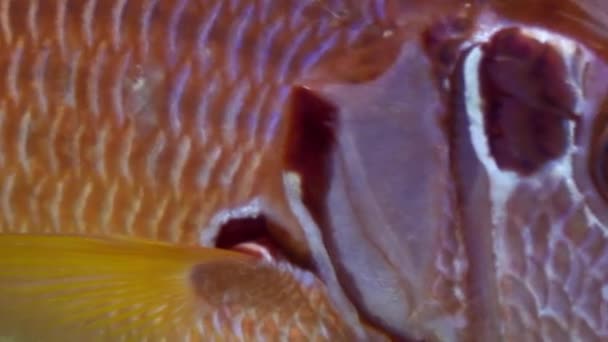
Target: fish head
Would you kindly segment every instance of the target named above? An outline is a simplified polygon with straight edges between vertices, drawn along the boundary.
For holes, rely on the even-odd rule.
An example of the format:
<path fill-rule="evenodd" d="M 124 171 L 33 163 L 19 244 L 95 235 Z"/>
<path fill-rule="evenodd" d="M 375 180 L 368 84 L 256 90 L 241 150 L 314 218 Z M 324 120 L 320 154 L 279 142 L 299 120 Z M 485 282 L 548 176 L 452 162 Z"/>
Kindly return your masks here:
<path fill-rule="evenodd" d="M 548 1 L 493 1 L 463 4 L 458 9 L 436 6 L 400 33 L 393 59 L 371 78 L 357 82 L 314 83 L 312 92 L 332 104 L 335 119 L 326 185 L 314 216 L 344 292 L 367 321 L 399 338 L 450 340 L 473 339 L 567 338 L 600 339 L 608 334 L 604 311 L 608 303 L 606 235 L 608 231 L 606 172 L 605 168 L 608 77 L 605 43 L 608 8 L 594 1 L 567 1 L 551 6 Z"/>

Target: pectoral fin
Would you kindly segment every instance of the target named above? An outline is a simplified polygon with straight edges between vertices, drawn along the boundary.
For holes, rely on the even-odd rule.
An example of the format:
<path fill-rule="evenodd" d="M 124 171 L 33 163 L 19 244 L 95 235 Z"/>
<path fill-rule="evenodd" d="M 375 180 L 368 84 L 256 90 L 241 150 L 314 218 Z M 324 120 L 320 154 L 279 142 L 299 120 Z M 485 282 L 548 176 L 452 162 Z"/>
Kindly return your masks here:
<path fill-rule="evenodd" d="M 11 338 L 17 341 L 28 340 L 44 341 L 141 340 L 176 340 L 185 336 L 200 336 L 203 328 L 196 320 L 196 294 L 192 287 L 190 276 L 194 265 L 221 263 L 229 266 L 231 262 L 248 261 L 248 256 L 226 250 L 178 247 L 151 242 L 119 239 L 98 239 L 62 236 L 0 235 L 0 338 Z"/>

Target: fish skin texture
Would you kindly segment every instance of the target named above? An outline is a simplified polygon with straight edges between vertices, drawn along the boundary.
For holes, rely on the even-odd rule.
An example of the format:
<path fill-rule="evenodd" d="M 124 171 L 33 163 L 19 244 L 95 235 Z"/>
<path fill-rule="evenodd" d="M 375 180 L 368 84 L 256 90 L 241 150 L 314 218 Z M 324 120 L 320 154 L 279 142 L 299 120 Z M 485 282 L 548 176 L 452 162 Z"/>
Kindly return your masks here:
<path fill-rule="evenodd" d="M 272 233 L 299 256 L 311 254 L 316 263 L 324 264 L 317 251 L 327 251 L 342 287 L 365 319 L 398 339 L 451 340 L 603 340 L 608 334 L 605 223 L 606 201 L 591 175 L 596 156 L 606 85 L 606 40 L 608 9 L 601 1 L 438 1 L 389 0 L 277 1 L 116 0 L 10 1 L 0 1 L 0 159 L 0 232 L 121 234 L 191 245 L 212 245 L 215 231 L 227 214 L 260 210 L 280 227 Z M 518 27 L 537 27 L 568 37 L 590 54 L 589 71 L 578 84 L 586 101 L 576 124 L 582 138 L 574 143 L 580 152 L 573 156 L 571 176 L 540 170 L 519 180 L 505 202 L 505 218 L 495 221 L 496 207 L 491 195 L 496 174 L 489 171 L 474 149 L 467 103 L 464 65 L 472 37 L 504 23 Z M 313 181 L 318 171 L 294 162 L 292 133 L 300 121 L 291 106 L 297 96 L 317 96 L 335 110 L 333 143 L 318 166 L 330 169 L 325 184 Z M 299 176 L 300 193 L 315 224 L 306 224 L 289 205 L 283 180 L 286 170 Z M 322 231 L 322 245 L 310 244 L 310 225 Z M 313 140 L 318 127 L 313 124 L 310 139 L 298 138 L 299 143 Z M 572 183 L 585 195 L 573 198 Z"/>
<path fill-rule="evenodd" d="M 306 75 L 345 50 L 354 49 L 371 39 L 382 23 L 365 26 L 362 21 L 385 15 L 369 13 L 372 3 L 357 6 L 353 19 L 337 17 L 331 8 L 349 8 L 346 3 L 324 4 L 305 1 L 82 1 L 3 1 L 0 10 L 2 56 L 0 75 L 2 131 L 0 160 L 2 167 L 2 231 L 55 232 L 97 234 L 122 234 L 189 244 L 200 243 L 203 228 L 210 226 L 218 211 L 242 207 L 255 200 L 277 207 L 280 213 L 280 195 L 281 149 L 284 144 L 290 91 Z M 277 217 L 278 221 L 292 223 L 290 217 Z"/>
<path fill-rule="evenodd" d="M 305 76 L 341 77 L 354 84 L 376 76 L 390 61 L 362 70 L 350 70 L 358 61 L 346 63 L 332 72 L 319 67 L 342 58 L 345 52 L 364 56 L 371 46 L 385 46 L 395 39 L 373 43 L 389 25 L 383 2 L 363 2 L 353 5 L 347 2 L 285 1 L 98 1 L 1 1 L 0 6 L 0 44 L 5 52 L 0 55 L 0 118 L 1 233 L 70 234 L 93 236 L 129 236 L 186 245 L 213 246 L 220 224 L 232 216 L 265 214 L 282 228 L 274 235 L 296 255 L 306 255 L 308 246 L 284 198 L 283 171 L 291 167 L 284 157 L 288 152 L 287 133 L 291 128 L 290 106 L 293 88 L 305 86 Z"/>

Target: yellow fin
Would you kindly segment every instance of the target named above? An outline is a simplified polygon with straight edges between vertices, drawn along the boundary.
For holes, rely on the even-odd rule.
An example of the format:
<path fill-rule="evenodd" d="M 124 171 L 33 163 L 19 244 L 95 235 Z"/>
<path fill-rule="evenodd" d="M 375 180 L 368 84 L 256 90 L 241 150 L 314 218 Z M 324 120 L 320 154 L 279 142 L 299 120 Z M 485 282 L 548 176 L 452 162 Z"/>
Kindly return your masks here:
<path fill-rule="evenodd" d="M 237 264 L 250 260 L 249 256 L 229 251 L 216 249 L 182 247 L 147 241 L 120 239 L 101 239 L 67 236 L 23 235 L 0 235 L 0 340 L 7 339 L 17 341 L 55 341 L 182 340 L 186 336 L 200 336 L 200 322 L 196 322 L 196 294 L 192 287 L 190 276 L 194 265 L 213 264 L 217 262 L 230 266 L 233 261 Z"/>

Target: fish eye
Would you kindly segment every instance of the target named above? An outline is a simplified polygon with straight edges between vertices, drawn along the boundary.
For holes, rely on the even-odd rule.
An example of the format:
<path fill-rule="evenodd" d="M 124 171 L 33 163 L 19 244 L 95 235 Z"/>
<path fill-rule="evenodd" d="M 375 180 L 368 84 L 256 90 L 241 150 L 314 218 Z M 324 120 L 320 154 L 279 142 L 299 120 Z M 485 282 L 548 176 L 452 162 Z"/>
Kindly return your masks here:
<path fill-rule="evenodd" d="M 485 120 L 485 134 L 488 140 L 490 152 L 499 168 L 516 172 L 523 175 L 529 175 L 538 171 L 549 161 L 557 159 L 565 153 L 568 143 L 568 121 L 575 118 L 573 111 L 575 97 L 571 88 L 566 80 L 566 67 L 563 59 L 559 52 L 549 44 L 526 35 L 519 28 L 506 28 L 496 33 L 488 43 L 484 44 L 481 48 L 483 54 L 479 63 L 479 74 L 480 92 L 483 102 L 481 110 Z"/>

